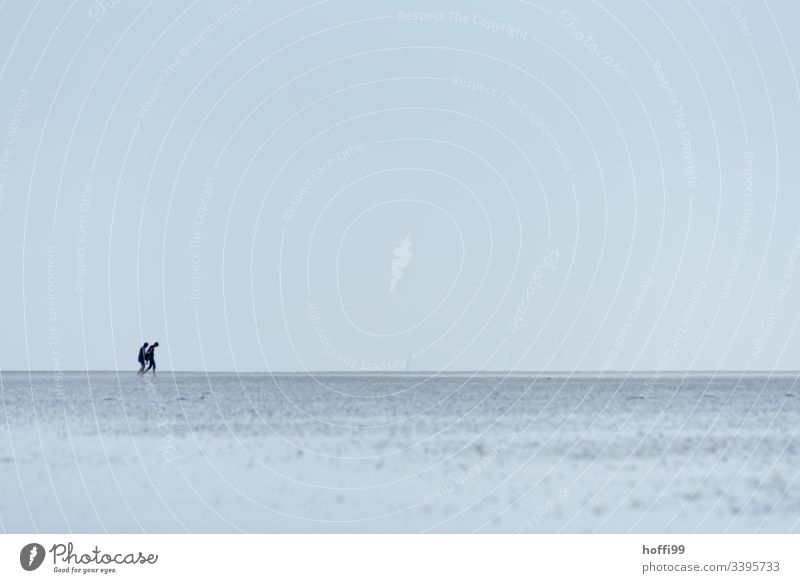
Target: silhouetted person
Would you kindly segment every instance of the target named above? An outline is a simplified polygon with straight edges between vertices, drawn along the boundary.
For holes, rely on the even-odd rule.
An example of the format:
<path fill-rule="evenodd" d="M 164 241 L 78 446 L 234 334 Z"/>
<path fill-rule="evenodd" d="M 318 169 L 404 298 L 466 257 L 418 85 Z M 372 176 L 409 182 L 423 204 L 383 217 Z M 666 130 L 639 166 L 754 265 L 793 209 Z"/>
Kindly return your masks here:
<path fill-rule="evenodd" d="M 142 375 L 145 369 L 146 355 L 147 348 L 149 345 L 146 341 L 140 348 L 138 354 L 138 361 L 140 365 L 139 370 L 137 374 Z"/>
<path fill-rule="evenodd" d="M 159 346 L 159 342 L 155 342 L 154 344 L 150 346 L 145 355 L 146 361 L 150 363 L 146 369 L 145 369 L 144 373 L 148 372 L 152 368 L 154 376 L 156 372 L 156 364 L 154 356 L 154 352 L 155 348 Z"/>

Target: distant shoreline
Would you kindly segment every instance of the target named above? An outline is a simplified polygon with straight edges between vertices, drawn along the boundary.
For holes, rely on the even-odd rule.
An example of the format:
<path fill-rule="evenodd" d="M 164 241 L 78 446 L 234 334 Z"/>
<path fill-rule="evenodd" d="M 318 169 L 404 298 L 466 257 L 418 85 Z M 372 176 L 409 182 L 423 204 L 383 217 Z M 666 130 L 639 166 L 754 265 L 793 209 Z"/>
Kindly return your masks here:
<path fill-rule="evenodd" d="M 460 370 L 456 371 L 440 370 L 319 370 L 293 371 L 255 371 L 217 370 L 158 370 L 158 376 L 177 374 L 242 375 L 297 376 L 317 375 L 322 376 L 417 376 L 428 375 L 451 376 L 505 376 L 528 377 L 532 376 L 581 377 L 593 376 L 610 377 L 654 375 L 719 376 L 764 376 L 768 375 L 793 376 L 800 376 L 800 370 L 777 369 L 775 370 L 653 370 L 610 370 L 606 371 L 588 370 L 565 371 L 487 370 Z M 92 370 L 78 370 L 18 369 L 0 370 L 0 374 L 72 374 L 105 373 L 127 375 L 137 372 L 133 368 L 121 370 L 102 369 Z"/>

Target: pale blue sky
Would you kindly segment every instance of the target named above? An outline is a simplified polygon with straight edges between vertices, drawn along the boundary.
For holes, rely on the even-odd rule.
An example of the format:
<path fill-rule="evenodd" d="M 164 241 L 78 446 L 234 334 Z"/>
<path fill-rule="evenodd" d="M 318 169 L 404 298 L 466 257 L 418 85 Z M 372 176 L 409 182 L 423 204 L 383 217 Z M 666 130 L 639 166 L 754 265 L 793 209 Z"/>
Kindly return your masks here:
<path fill-rule="evenodd" d="M 800 21 L 797 3 L 668 2 L 533 4 L 526 2 L 209 2 L 139 3 L 96 0 L 59 5 L 12 1 L 0 2 L 0 224 L 2 255 L 0 369 L 129 369 L 141 340 L 158 340 L 161 369 L 260 370 L 402 369 L 411 354 L 411 369 L 800 369 L 800 340 L 796 331 L 800 305 L 800 167 L 800 94 L 795 66 L 800 45 L 792 26 Z M 411 255 L 393 272 L 394 250 L 407 235 Z"/>

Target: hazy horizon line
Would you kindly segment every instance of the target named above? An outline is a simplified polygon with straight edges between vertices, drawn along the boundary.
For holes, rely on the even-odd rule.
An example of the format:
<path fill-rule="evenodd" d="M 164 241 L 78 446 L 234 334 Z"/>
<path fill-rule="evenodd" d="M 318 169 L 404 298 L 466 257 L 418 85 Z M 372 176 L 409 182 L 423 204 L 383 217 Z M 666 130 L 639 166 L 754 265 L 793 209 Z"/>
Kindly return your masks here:
<path fill-rule="evenodd" d="M 662 370 L 646 369 L 610 370 L 577 369 L 572 371 L 566 370 L 510 370 L 506 369 L 460 370 L 415 369 L 411 370 L 337 370 L 333 369 L 303 370 L 213 370 L 209 369 L 199 370 L 168 370 L 159 370 L 159 375 L 191 373 L 202 374 L 259 374 L 270 375 L 361 374 L 485 374 L 498 375 L 504 374 L 519 375 L 593 375 L 660 374 L 794 374 L 800 375 L 800 369 L 755 369 L 751 370 L 733 369 L 666 369 Z M 0 373 L 40 373 L 55 374 L 100 373 L 134 374 L 135 368 L 124 369 L 0 369 Z"/>

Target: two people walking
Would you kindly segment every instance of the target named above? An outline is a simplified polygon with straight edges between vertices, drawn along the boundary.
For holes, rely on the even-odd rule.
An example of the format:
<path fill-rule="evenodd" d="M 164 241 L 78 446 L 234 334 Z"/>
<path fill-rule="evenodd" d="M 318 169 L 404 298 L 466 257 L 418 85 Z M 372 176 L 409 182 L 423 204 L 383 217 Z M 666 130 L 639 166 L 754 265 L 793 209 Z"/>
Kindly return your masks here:
<path fill-rule="evenodd" d="M 138 355 L 138 361 L 140 365 L 140 368 L 137 374 L 142 376 L 152 368 L 154 376 L 156 372 L 156 364 L 154 356 L 155 348 L 159 346 L 158 341 L 151 345 L 149 343 L 145 342 L 139 350 Z"/>

